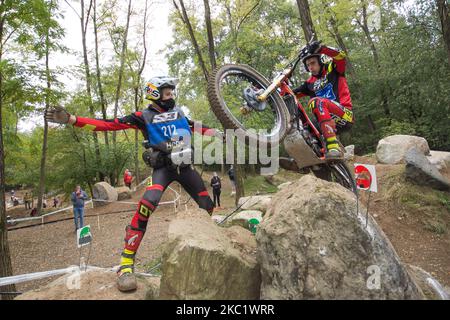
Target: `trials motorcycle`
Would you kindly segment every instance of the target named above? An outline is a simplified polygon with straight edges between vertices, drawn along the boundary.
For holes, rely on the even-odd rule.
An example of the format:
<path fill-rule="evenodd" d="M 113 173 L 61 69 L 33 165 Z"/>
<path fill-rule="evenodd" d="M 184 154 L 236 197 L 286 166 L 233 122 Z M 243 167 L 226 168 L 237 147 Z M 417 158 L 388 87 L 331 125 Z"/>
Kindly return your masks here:
<path fill-rule="evenodd" d="M 325 140 L 314 117 L 310 117 L 294 93 L 289 83 L 294 71 L 301 60 L 308 52 L 308 46 L 304 46 L 296 57 L 286 65 L 271 83 L 260 73 L 248 65 L 234 64 L 227 64 L 217 68 L 210 74 L 207 90 L 209 102 L 214 113 L 225 129 L 242 130 L 247 138 L 245 143 L 256 143 L 269 145 L 282 143 L 289 157 L 280 157 L 279 163 L 282 168 L 302 173 L 312 172 L 316 177 L 329 181 L 337 182 L 356 194 L 357 190 L 355 180 L 344 159 L 334 160 L 326 160 L 324 156 L 325 150 Z M 340 142 L 341 151 L 345 151 Z M 263 129 L 263 134 L 259 129 Z"/>

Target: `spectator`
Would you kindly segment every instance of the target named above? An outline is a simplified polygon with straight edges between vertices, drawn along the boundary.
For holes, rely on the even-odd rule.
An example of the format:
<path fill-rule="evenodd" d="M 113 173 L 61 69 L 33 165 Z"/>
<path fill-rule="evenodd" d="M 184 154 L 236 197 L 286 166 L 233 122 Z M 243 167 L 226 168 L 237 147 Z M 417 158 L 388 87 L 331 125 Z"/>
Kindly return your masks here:
<path fill-rule="evenodd" d="M 31 195 L 27 194 L 29 193 L 27 191 L 24 196 L 24 202 L 26 211 L 27 209 L 31 209 L 32 208 L 31 201 Z"/>
<path fill-rule="evenodd" d="M 215 171 L 212 179 L 210 184 L 213 189 L 214 208 L 215 207 L 221 208 L 220 203 L 221 185 L 221 181 L 219 177 Z"/>
<path fill-rule="evenodd" d="M 34 207 L 31 211 L 30 214 L 31 217 L 33 217 L 37 215 L 37 208 Z"/>
<path fill-rule="evenodd" d="M 42 203 L 43 208 L 47 208 L 47 197 L 44 193 Z"/>
<path fill-rule="evenodd" d="M 231 184 L 232 190 L 231 195 L 235 194 L 236 190 L 235 177 L 234 173 L 234 169 L 233 165 L 231 165 L 229 170 L 228 171 L 228 175 L 231 182 Z"/>
<path fill-rule="evenodd" d="M 126 169 L 124 174 L 124 178 L 123 176 L 125 186 L 126 186 L 131 189 L 131 185 L 133 178 L 131 172 L 127 169 Z"/>
<path fill-rule="evenodd" d="M 53 208 L 57 208 L 59 203 L 59 199 L 58 197 L 54 197 L 53 200 Z"/>
<path fill-rule="evenodd" d="M 80 186 L 76 186 L 75 190 L 71 195 L 71 200 L 73 205 L 74 217 L 75 227 L 75 231 L 78 229 L 83 227 L 84 206 L 85 202 L 88 198 L 87 194 L 82 190 Z"/>

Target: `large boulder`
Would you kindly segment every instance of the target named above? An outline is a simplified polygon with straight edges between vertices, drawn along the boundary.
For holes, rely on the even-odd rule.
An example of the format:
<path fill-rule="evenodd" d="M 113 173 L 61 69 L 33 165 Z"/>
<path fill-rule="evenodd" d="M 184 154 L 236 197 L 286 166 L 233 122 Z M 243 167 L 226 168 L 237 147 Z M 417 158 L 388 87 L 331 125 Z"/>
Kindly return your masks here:
<path fill-rule="evenodd" d="M 431 150 L 429 156 L 427 156 L 427 157 L 431 164 L 435 165 L 436 166 L 438 170 L 444 170 L 448 168 L 450 168 L 450 152 L 438 151 Z"/>
<path fill-rule="evenodd" d="M 129 187 L 124 186 L 122 187 L 116 187 L 115 190 L 117 191 L 118 195 L 118 201 L 126 200 L 127 199 L 131 199 L 132 197 L 132 193 Z"/>
<path fill-rule="evenodd" d="M 354 158 L 355 152 L 354 154 L 355 147 L 354 145 L 350 145 L 345 147 L 345 151 L 344 156 L 345 160 L 353 160 Z"/>
<path fill-rule="evenodd" d="M 422 154 L 427 155 L 431 152 L 430 151 L 427 141 L 424 138 L 416 136 L 404 135 L 392 135 L 394 136 L 389 136 L 380 140 L 378 143 L 376 151 L 376 157 L 379 163 L 386 164 L 396 164 L 403 163 L 406 152 L 413 147 L 416 147 Z"/>
<path fill-rule="evenodd" d="M 242 299 L 259 299 L 260 287 L 260 279 L 259 266 L 256 259 L 256 241 L 251 232 L 240 227 L 222 228 L 213 223 L 208 215 L 204 212 L 192 212 L 185 216 L 181 213 L 170 224 L 168 233 L 169 239 L 162 257 L 162 274 L 160 292 L 160 299 L 211 299 L 215 300 Z"/>
<path fill-rule="evenodd" d="M 410 277 L 389 241 L 373 219 L 369 216 L 367 228 L 365 214 L 356 213 L 356 203 L 354 194 L 338 184 L 324 181 L 308 174 L 294 183 L 290 188 L 276 194 L 268 211 L 256 234 L 258 249 L 258 260 L 261 266 L 261 299 L 421 299 L 424 295 Z"/>
<path fill-rule="evenodd" d="M 262 195 L 258 195 L 260 196 L 255 196 L 241 197 L 238 201 L 238 207 L 243 210 L 256 210 L 261 211 L 264 213 L 266 212 L 271 202 L 272 196 Z"/>
<path fill-rule="evenodd" d="M 118 199 L 118 194 L 116 190 L 116 189 L 106 182 L 99 182 L 94 185 L 93 190 L 93 194 L 94 206 L 101 206 L 105 205 L 109 202 L 117 201 Z M 106 200 L 104 201 L 94 201 L 96 200 Z"/>
<path fill-rule="evenodd" d="M 117 275 L 115 271 L 106 269 L 90 270 L 86 272 L 74 269 L 75 272 L 69 273 L 38 289 L 26 292 L 16 297 L 16 300 L 138 300 L 151 299 L 159 290 L 160 279 L 157 277 L 149 277 L 138 275 L 137 278 L 138 286 L 137 290 L 131 293 L 123 293 L 118 290 L 116 285 Z"/>
<path fill-rule="evenodd" d="M 422 185 L 429 186 L 436 189 L 441 190 L 450 190 L 450 181 L 443 176 L 438 170 L 436 166 L 431 164 L 427 157 L 415 148 L 411 148 L 407 153 L 405 157 L 406 165 L 405 174 L 407 179 L 417 184 Z"/>

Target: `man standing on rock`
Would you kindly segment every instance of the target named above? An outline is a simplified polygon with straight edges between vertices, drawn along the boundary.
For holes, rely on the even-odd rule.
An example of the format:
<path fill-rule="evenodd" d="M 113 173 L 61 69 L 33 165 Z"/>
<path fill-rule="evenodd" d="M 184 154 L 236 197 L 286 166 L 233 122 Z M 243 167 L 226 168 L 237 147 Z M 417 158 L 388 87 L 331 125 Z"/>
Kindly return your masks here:
<path fill-rule="evenodd" d="M 135 256 L 144 235 L 150 215 L 156 210 L 162 195 L 171 182 L 178 181 L 202 209 L 211 214 L 213 210 L 213 203 L 200 176 L 191 163 L 192 150 L 190 144 L 192 132 L 197 127 L 202 134 L 211 134 L 223 138 L 223 133 L 215 130 L 210 130 L 205 126 L 197 125 L 192 121 L 187 119 L 182 110 L 175 105 L 175 90 L 177 79 L 165 76 L 152 78 L 145 86 L 144 98 L 148 105 L 143 111 L 135 112 L 127 116 L 110 120 L 102 120 L 78 117 L 70 114 L 60 106 L 46 112 L 47 121 L 65 124 L 69 123 L 77 127 L 89 128 L 95 131 L 107 131 L 129 129 L 139 129 L 145 137 L 144 145 L 146 149 L 143 154 L 143 159 L 149 166 L 153 167 L 152 184 L 147 187 L 130 225 L 126 227 L 125 244 L 118 272 L 118 288 L 122 291 L 128 291 L 135 290 L 137 286 L 134 270 Z M 182 162 L 177 161 L 182 158 Z"/>
<path fill-rule="evenodd" d="M 76 186 L 75 190 L 71 195 L 71 201 L 73 205 L 74 218 L 75 226 L 75 231 L 80 228 L 84 226 L 83 222 L 84 218 L 84 208 L 85 202 L 88 198 L 87 194 L 82 190 L 80 186 Z"/>

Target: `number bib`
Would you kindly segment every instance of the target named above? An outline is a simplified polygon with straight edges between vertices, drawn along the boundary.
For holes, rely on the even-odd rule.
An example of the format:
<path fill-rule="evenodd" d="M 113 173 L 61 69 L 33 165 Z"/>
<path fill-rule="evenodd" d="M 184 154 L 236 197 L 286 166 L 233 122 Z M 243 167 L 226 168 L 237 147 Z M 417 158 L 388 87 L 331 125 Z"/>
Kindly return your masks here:
<path fill-rule="evenodd" d="M 187 121 L 181 109 L 175 107 L 173 110 L 162 113 L 157 113 L 147 109 L 143 113 L 144 119 L 145 121 L 150 144 L 152 148 L 160 150 L 167 153 L 171 153 L 175 149 L 179 149 L 185 147 L 190 147 L 191 137 L 191 130 Z"/>

